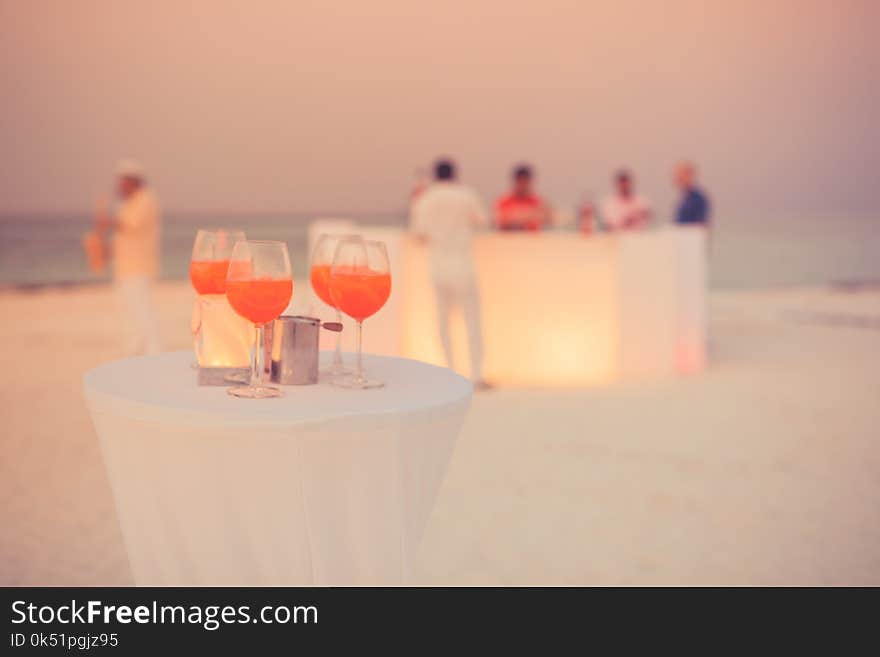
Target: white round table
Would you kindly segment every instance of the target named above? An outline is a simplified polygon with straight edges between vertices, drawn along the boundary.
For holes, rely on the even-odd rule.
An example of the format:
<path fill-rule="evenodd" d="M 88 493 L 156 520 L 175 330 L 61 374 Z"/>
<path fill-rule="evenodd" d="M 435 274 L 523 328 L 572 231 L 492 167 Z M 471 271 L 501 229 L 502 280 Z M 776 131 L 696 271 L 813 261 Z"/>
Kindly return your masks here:
<path fill-rule="evenodd" d="M 114 361 L 84 374 L 85 395 L 100 442 L 134 579 L 138 585 L 354 585 L 404 583 L 466 413 L 473 392 L 468 381 L 449 370 L 400 358 L 365 356 L 365 368 L 370 376 L 386 381 L 384 389 L 346 390 L 324 383 L 308 386 L 284 386 L 283 398 L 255 400 L 231 398 L 224 387 L 197 387 L 191 351 Z"/>

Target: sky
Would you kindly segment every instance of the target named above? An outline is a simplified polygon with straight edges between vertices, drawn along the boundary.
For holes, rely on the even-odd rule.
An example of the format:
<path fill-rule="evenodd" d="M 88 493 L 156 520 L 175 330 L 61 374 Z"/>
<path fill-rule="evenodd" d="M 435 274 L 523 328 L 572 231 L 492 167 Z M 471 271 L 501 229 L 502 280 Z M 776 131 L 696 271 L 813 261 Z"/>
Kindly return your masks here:
<path fill-rule="evenodd" d="M 572 205 L 586 195 L 597 199 L 609 191 L 611 172 L 624 165 L 634 172 L 639 191 L 655 203 L 661 215 L 675 202 L 669 169 L 682 156 L 695 160 L 716 206 L 728 213 L 877 213 L 880 163 L 880 46 L 871 32 L 880 22 L 880 3 L 872 0 L 561 1 L 420 0 L 196 2 L 0 0 L 0 213 L 89 211 L 95 195 L 109 188 L 115 163 L 122 156 L 141 160 L 166 209 L 181 212 L 393 211 L 404 207 L 415 169 L 444 154 L 456 159 L 464 179 L 490 199 L 504 191 L 512 164 L 526 160 L 537 168 L 539 191 L 557 206 Z"/>

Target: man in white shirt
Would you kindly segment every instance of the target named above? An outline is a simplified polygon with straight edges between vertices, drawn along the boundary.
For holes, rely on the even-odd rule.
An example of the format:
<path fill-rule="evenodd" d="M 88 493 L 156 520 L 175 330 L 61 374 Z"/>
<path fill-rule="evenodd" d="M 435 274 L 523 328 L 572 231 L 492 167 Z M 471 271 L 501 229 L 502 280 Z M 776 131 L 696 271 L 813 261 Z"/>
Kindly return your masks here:
<path fill-rule="evenodd" d="M 461 308 L 467 327 L 472 380 L 477 388 L 488 387 L 482 378 L 483 347 L 480 302 L 473 259 L 472 241 L 475 230 L 488 226 L 488 215 L 485 205 L 475 191 L 457 182 L 454 162 L 440 159 L 435 166 L 435 181 L 416 198 L 411 207 L 410 229 L 428 244 L 431 270 L 435 291 L 439 335 L 447 362 L 451 368 L 454 362 L 449 327 L 451 312 L 455 305 Z"/>
<path fill-rule="evenodd" d="M 641 229 L 647 227 L 652 214 L 649 204 L 634 192 L 632 178 L 628 171 L 622 170 L 615 175 L 615 193 L 605 199 L 602 205 L 602 217 L 609 230 L 614 231 L 633 229 Z"/>
<path fill-rule="evenodd" d="M 116 215 L 111 217 L 106 208 L 106 203 L 100 204 L 96 216 L 96 230 L 101 234 L 113 229 L 113 278 L 122 313 L 129 328 L 130 344 L 129 351 L 134 354 L 157 354 L 161 349 L 157 317 L 153 306 L 152 293 L 153 284 L 158 274 L 159 262 L 159 244 L 161 221 L 159 206 L 153 193 L 147 188 L 142 168 L 133 161 L 124 161 L 119 164 L 117 172 L 117 191 L 120 201 Z"/>

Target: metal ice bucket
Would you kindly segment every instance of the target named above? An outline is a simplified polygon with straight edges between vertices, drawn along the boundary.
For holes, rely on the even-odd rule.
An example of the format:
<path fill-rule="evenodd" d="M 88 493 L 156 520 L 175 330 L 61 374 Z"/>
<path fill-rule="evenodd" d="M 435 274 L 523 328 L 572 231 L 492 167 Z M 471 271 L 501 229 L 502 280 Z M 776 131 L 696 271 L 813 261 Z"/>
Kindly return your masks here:
<path fill-rule="evenodd" d="M 321 328 L 334 331 L 342 331 L 342 324 L 335 322 L 322 323 L 318 318 L 302 316 L 292 316 L 282 315 L 273 322 L 271 334 L 271 381 L 285 385 L 304 385 L 318 383 L 319 340 Z"/>

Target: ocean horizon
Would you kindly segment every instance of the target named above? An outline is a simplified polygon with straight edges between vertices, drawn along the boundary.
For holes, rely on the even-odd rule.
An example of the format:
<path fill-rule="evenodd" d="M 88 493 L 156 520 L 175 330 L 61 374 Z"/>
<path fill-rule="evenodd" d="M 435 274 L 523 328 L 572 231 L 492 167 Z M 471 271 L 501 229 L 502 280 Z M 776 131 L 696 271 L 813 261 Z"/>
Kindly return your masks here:
<path fill-rule="evenodd" d="M 767 216 L 750 214 L 740 217 L 723 217 L 713 223 L 710 263 L 710 287 L 715 289 L 839 285 L 880 284 L 880 225 L 877 218 L 865 215 Z M 32 289 L 47 286 L 70 286 L 108 283 L 110 274 L 96 275 L 88 270 L 81 242 L 81 236 L 91 228 L 92 216 L 84 213 L 13 213 L 0 215 L 0 288 Z M 192 244 L 197 228 L 205 226 L 241 227 L 251 238 L 284 240 L 288 244 L 295 278 L 305 277 L 308 267 L 307 238 L 309 222 L 317 218 L 347 218 L 363 224 L 404 226 L 406 219 L 405 212 L 399 210 L 384 212 L 329 212 L 249 213 L 169 212 L 164 216 L 162 238 L 161 279 L 186 281 Z M 560 232 L 573 228 L 555 228 Z"/>

